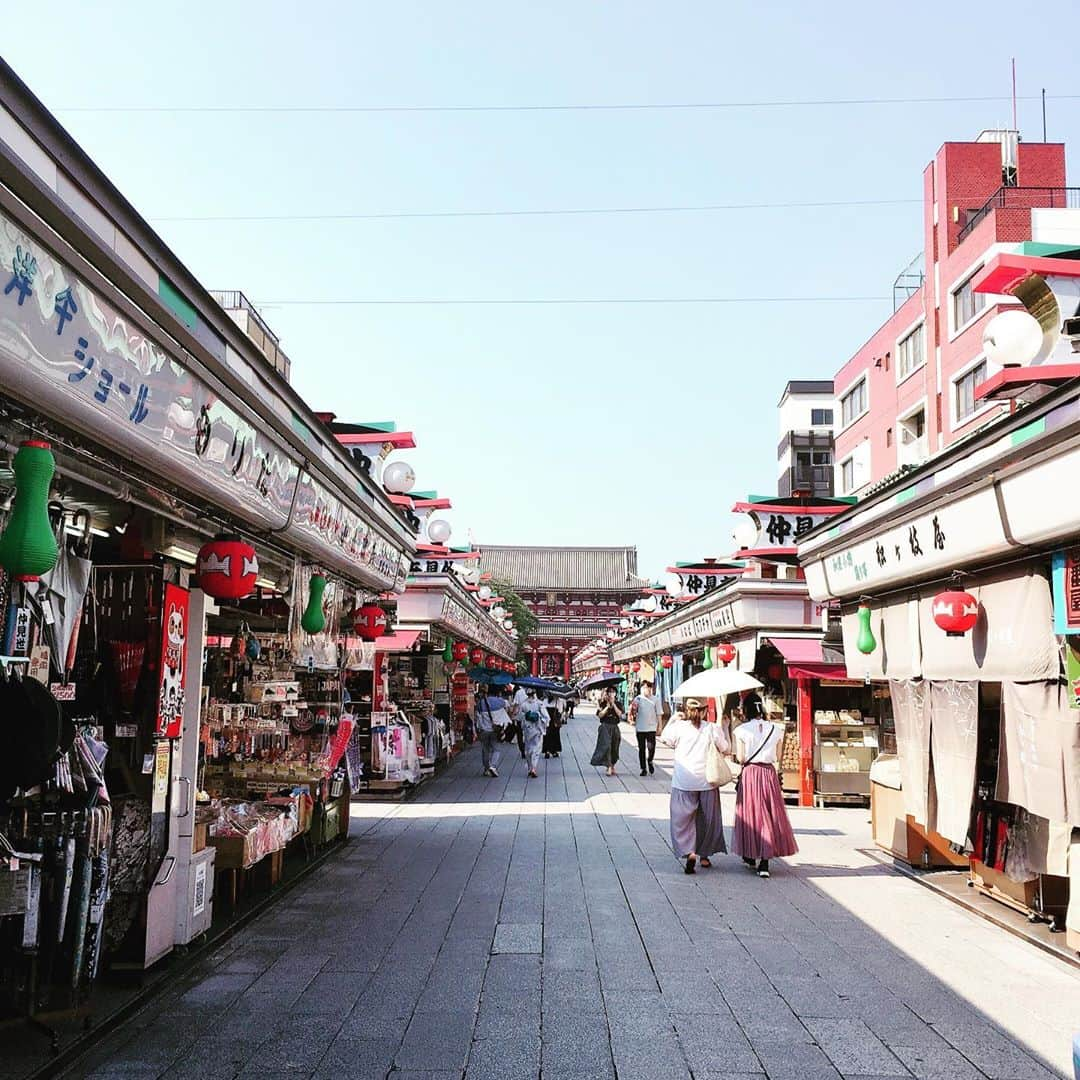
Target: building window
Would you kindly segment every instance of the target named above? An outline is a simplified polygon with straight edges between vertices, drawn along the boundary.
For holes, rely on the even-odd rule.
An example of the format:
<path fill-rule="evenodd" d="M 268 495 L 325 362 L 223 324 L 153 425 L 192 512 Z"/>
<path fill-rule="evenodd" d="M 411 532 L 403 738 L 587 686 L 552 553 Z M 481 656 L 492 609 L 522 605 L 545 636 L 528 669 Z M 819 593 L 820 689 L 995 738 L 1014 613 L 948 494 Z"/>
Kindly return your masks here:
<path fill-rule="evenodd" d="M 898 377 L 901 381 L 907 376 L 923 365 L 925 359 L 924 352 L 924 327 L 920 325 L 898 343 Z"/>
<path fill-rule="evenodd" d="M 958 422 L 963 422 L 975 412 L 978 404 L 975 398 L 975 388 L 987 379 L 987 364 L 984 359 L 975 367 L 957 380 L 954 385 L 955 401 L 955 414 Z"/>
<path fill-rule="evenodd" d="M 958 330 L 963 327 L 973 319 L 986 307 L 987 301 L 986 294 L 974 292 L 972 286 L 973 279 L 976 274 L 972 273 L 953 293 L 953 321 L 954 329 Z"/>
<path fill-rule="evenodd" d="M 867 411 L 867 396 L 866 379 L 864 375 L 841 399 L 842 420 L 845 427 L 852 423 Z"/>
<path fill-rule="evenodd" d="M 812 464 L 816 466 L 826 466 L 832 464 L 832 453 L 829 451 L 814 451 L 812 454 Z"/>
<path fill-rule="evenodd" d="M 828 426 L 833 424 L 833 409 L 812 409 L 811 414 L 811 426 Z"/>
<path fill-rule="evenodd" d="M 855 466 L 854 459 L 849 459 L 841 464 L 841 488 L 842 492 L 847 493 L 854 489 L 855 483 Z"/>

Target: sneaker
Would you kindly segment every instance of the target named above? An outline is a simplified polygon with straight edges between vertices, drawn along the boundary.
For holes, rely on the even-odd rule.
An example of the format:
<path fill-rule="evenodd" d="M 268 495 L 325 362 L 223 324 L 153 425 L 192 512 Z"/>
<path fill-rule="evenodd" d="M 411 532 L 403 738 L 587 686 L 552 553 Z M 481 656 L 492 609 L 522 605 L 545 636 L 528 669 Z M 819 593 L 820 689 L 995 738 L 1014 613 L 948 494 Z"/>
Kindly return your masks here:
<path fill-rule="evenodd" d="M 767 858 L 759 861 L 757 868 L 757 876 L 760 878 L 769 878 L 769 866 Z"/>
<path fill-rule="evenodd" d="M 758 869 L 757 874 L 758 878 L 767 879 L 770 877 L 770 873 L 768 869 Z"/>
<path fill-rule="evenodd" d="M 499 774 L 494 766 L 489 769 L 489 775 L 494 778 L 497 778 Z"/>
<path fill-rule="evenodd" d="M 641 776 L 646 776 L 647 774 L 646 770 L 642 769 L 640 773 Z"/>
<path fill-rule="evenodd" d="M 486 777 L 491 776 L 492 771 L 490 767 L 484 769 L 482 775 Z"/>
<path fill-rule="evenodd" d="M 538 776 L 537 772 L 530 770 L 528 773 L 528 777 L 531 778 L 537 778 Z"/>
<path fill-rule="evenodd" d="M 650 763 L 648 767 L 648 770 L 649 774 L 654 774 L 655 772 L 654 766 Z"/>
<path fill-rule="evenodd" d="M 690 856 L 686 858 L 684 869 L 684 873 L 688 875 L 696 874 L 696 856 Z"/>

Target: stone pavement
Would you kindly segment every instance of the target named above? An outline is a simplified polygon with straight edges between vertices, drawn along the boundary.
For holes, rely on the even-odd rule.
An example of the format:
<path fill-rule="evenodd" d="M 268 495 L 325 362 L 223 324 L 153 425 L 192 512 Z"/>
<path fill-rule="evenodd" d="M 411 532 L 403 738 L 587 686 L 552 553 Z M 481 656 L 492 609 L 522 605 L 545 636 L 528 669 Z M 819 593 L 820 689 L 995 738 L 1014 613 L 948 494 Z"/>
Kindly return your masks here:
<path fill-rule="evenodd" d="M 1030 1080 L 1069 1075 L 1071 1033 L 1080 1027 L 1080 973 L 963 911 L 891 869 L 871 848 L 865 810 L 792 810 L 801 852 L 762 882 L 729 857 L 690 877 L 673 858 L 667 841 L 668 752 L 659 751 L 656 777 L 640 779 L 632 737 L 624 739 L 622 771 L 613 780 L 589 765 L 596 720 L 583 710 L 564 732 L 564 756 L 542 763 L 541 778 L 528 781 L 515 747 L 508 748 L 499 780 L 482 779 L 475 747 L 406 805 L 356 805 L 350 845 L 80 1063 L 68 1076 L 393 1078 L 399 1080 L 684 1080 L 891 1077 Z M 733 799 L 725 795 L 725 820 L 730 824 Z"/>

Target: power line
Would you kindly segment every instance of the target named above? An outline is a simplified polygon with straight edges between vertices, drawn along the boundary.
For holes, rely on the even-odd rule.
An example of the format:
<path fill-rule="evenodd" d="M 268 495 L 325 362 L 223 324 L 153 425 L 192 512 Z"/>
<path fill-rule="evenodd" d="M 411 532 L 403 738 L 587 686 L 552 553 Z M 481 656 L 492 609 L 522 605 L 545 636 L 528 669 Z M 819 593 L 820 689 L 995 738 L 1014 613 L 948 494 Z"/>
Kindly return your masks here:
<path fill-rule="evenodd" d="M 969 103 L 1011 102 L 1011 95 L 983 96 L 805 99 L 646 103 L 571 103 L 565 104 L 515 105 L 159 105 L 69 106 L 57 108 L 56 112 L 83 113 L 309 113 L 464 113 L 626 111 L 721 110 Z M 1051 95 L 1051 100 L 1068 100 L 1080 98 L 1080 94 Z M 1024 95 L 1016 100 L 1041 100 L 1041 95 Z"/>
<path fill-rule="evenodd" d="M 289 222 L 420 219 L 556 216 L 659 214 L 776 209 L 806 209 L 921 204 L 921 199 L 883 199 L 879 200 L 864 200 L 686 205 L 514 210 L 479 210 L 311 214 L 191 215 L 152 217 L 152 222 Z"/>
<path fill-rule="evenodd" d="M 616 298 L 499 298 L 467 299 L 433 298 L 399 299 L 263 299 L 255 301 L 256 306 L 262 308 L 291 306 L 443 306 L 518 305 L 718 305 L 751 304 L 880 302 L 891 300 L 889 296 L 794 296 L 778 297 L 758 296 L 736 297 L 638 297 Z"/>

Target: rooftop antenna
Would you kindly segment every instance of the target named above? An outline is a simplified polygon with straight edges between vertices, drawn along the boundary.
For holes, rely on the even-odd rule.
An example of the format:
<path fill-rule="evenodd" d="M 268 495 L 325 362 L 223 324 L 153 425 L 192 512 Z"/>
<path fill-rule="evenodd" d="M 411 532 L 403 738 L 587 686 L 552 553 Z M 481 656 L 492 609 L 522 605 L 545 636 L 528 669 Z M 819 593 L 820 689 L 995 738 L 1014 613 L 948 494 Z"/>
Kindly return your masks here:
<path fill-rule="evenodd" d="M 1016 65 L 1015 58 L 1011 58 L 1012 89 L 1012 125 L 1013 131 L 1018 131 L 1017 120 L 1017 106 L 1016 83 Z"/>
<path fill-rule="evenodd" d="M 1046 116 L 1046 91 L 1043 87 L 1041 91 L 1042 111 L 1042 125 L 1043 143 L 1046 143 L 1047 139 Z"/>

